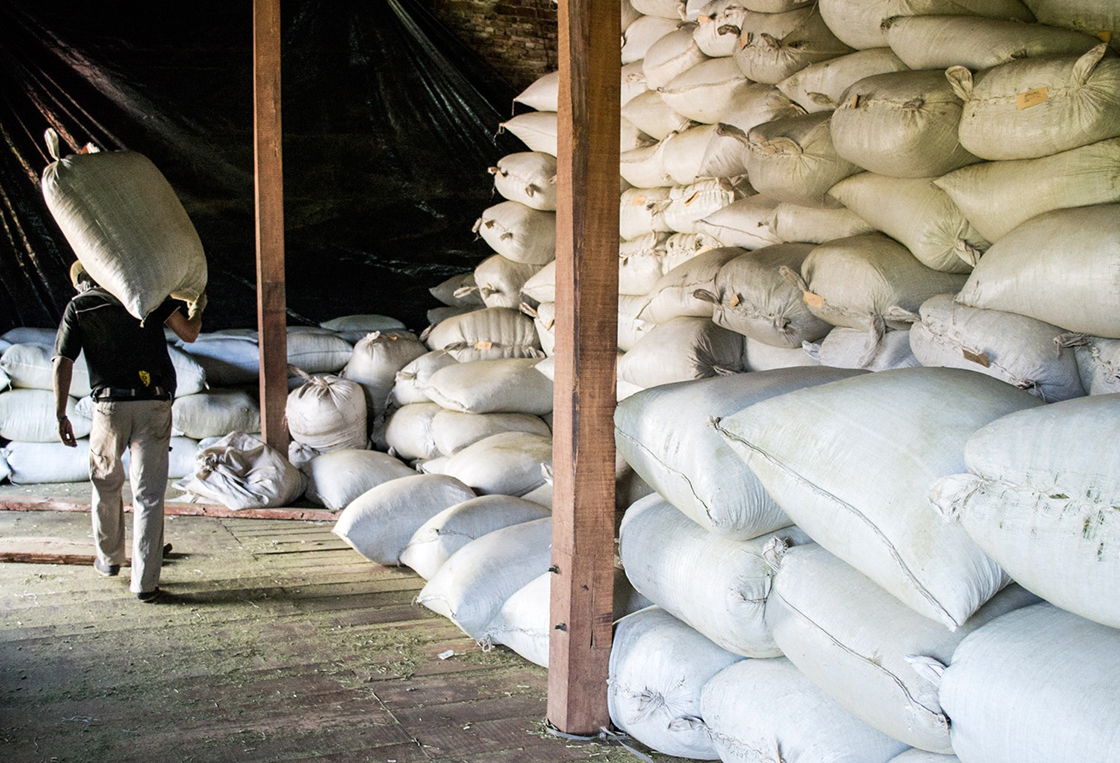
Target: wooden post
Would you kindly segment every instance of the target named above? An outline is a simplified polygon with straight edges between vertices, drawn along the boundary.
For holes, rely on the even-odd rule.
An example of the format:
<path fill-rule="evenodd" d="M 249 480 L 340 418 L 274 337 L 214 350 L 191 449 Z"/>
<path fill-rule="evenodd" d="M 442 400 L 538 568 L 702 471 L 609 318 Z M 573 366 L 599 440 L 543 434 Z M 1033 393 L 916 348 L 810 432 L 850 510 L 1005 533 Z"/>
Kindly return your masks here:
<path fill-rule="evenodd" d="M 286 304 L 285 280 L 280 69 L 281 65 L 280 0 L 253 0 L 254 84 L 254 130 L 258 323 L 260 367 L 260 392 L 262 436 L 265 442 L 286 455 L 288 448 L 288 432 L 285 414 L 287 395 Z"/>
<path fill-rule="evenodd" d="M 556 345 L 555 355 L 553 537 L 548 698 L 548 719 L 567 733 L 592 734 L 609 723 L 606 691 L 612 630 L 615 491 L 613 422 L 617 344 L 619 205 L 620 12 L 618 0 L 559 0 L 559 72 Z"/>

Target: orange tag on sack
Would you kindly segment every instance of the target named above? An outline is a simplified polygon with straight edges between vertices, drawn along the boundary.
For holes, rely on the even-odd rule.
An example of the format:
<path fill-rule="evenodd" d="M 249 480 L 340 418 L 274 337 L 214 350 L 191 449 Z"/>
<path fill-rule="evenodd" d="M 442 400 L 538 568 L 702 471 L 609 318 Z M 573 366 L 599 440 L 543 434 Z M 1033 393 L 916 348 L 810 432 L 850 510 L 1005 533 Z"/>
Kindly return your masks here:
<path fill-rule="evenodd" d="M 700 194 L 699 192 L 694 192 L 688 199 L 684 201 L 684 205 L 687 206 L 694 202 Z"/>
<path fill-rule="evenodd" d="M 1048 100 L 1048 88 L 1044 87 L 1023 92 L 1017 95 L 1017 105 L 1020 110 L 1032 107 L 1043 103 Z"/>
<path fill-rule="evenodd" d="M 546 330 L 552 330 L 553 326 L 555 325 L 555 321 L 553 320 L 549 320 L 545 326 Z"/>
<path fill-rule="evenodd" d="M 962 356 L 967 360 L 978 364 L 986 368 L 990 367 L 990 360 L 985 354 L 972 352 L 966 349 L 962 349 Z"/>
<path fill-rule="evenodd" d="M 697 20 L 699 25 L 702 26 L 713 21 L 712 17 L 705 15 L 700 15 Z"/>
<path fill-rule="evenodd" d="M 1111 43 L 1113 35 L 1112 30 L 1102 30 L 1096 33 L 1096 37 L 1106 44 Z"/>
<path fill-rule="evenodd" d="M 803 303 L 811 308 L 822 308 L 824 304 L 823 298 L 819 295 L 812 292 L 807 291 L 803 293 Z"/>
<path fill-rule="evenodd" d="M 643 194 L 639 196 L 635 196 L 632 201 L 632 206 L 640 206 L 646 204 L 646 198 Z"/>
<path fill-rule="evenodd" d="M 728 303 L 732 307 L 737 307 L 741 302 L 740 296 L 737 293 L 732 295 Z"/>
<path fill-rule="evenodd" d="M 490 350 L 493 346 L 493 342 L 488 340 L 479 340 L 474 345 L 475 349 L 480 350 Z"/>

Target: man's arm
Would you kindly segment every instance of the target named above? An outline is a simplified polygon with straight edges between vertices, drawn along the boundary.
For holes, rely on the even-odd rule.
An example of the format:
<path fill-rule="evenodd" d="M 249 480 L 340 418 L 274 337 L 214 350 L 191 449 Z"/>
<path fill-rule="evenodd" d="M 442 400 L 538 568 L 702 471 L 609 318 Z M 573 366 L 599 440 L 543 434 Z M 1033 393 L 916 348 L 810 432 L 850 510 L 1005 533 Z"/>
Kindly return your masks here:
<path fill-rule="evenodd" d="M 56 356 L 53 360 L 53 383 L 58 425 L 58 435 L 61 442 L 68 447 L 76 447 L 76 441 L 71 424 L 67 416 L 67 409 L 73 371 L 73 361 L 63 356 Z"/>
<path fill-rule="evenodd" d="M 176 310 L 165 320 L 165 324 L 178 336 L 185 342 L 192 343 L 196 340 L 201 331 L 201 316 L 207 302 L 207 298 L 204 293 L 194 302 L 189 304 L 188 313 L 185 318 L 180 310 Z"/>

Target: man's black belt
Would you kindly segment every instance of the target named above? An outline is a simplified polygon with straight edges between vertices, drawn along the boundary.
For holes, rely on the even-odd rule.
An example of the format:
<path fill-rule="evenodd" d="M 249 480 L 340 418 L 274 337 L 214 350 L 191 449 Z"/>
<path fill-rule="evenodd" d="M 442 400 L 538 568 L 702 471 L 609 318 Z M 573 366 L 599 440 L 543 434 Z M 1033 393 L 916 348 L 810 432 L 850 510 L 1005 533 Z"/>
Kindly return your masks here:
<path fill-rule="evenodd" d="M 112 401 L 127 401 L 132 400 L 136 401 L 149 400 L 169 400 L 171 396 L 169 392 L 160 386 L 142 388 L 128 388 L 104 387 L 96 391 L 93 395 L 93 400 Z"/>

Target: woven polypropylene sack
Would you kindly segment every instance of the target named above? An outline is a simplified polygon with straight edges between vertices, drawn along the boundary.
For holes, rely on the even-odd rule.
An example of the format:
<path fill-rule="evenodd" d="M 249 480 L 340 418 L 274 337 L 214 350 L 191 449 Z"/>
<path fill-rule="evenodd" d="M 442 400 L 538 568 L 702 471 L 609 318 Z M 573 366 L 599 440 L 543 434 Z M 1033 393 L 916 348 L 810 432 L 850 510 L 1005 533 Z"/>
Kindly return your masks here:
<path fill-rule="evenodd" d="M 547 437 L 551 435 L 551 431 L 546 423 L 538 416 L 532 414 L 499 412 L 491 413 L 471 413 L 445 409 L 441 409 L 434 414 L 431 424 L 433 441 L 438 452 L 445 456 L 451 456 L 474 443 L 493 435 L 505 432 L 524 432 Z"/>
<path fill-rule="evenodd" d="M 940 295 L 925 301 L 920 310 L 920 319 L 910 330 L 910 345 L 921 365 L 963 368 L 994 377 L 1035 394 L 1047 403 L 1082 396 L 1087 393 L 1082 384 L 1074 351 L 1058 341 L 1063 331 L 1052 325 L 1024 316 L 995 310 L 971 308 L 954 302 L 952 295 Z"/>
<path fill-rule="evenodd" d="M 1006 575 L 959 526 L 945 520 L 927 501 L 928 486 L 939 477 L 962 472 L 964 445 L 976 430 L 1002 416 L 1041 404 L 1036 397 L 989 377 L 957 369 L 909 368 L 867 374 L 765 400 L 719 422 L 717 428 L 792 520 L 826 549 L 865 574 L 913 610 L 952 629 L 959 626 L 1008 582 Z M 822 458 L 819 449 L 807 449 L 804 443 L 818 441 L 825 426 L 829 443 L 844 443 L 828 449 L 828 458 Z"/>
<path fill-rule="evenodd" d="M 816 247 L 804 261 L 801 272 L 805 294 L 803 298 L 810 311 L 831 325 L 867 330 L 883 322 L 892 328 L 905 329 L 909 325 L 902 321 L 884 319 L 891 308 L 897 306 L 913 311 L 929 298 L 941 293 L 957 293 L 965 283 L 967 276 L 932 270 L 915 258 L 904 246 L 881 234 L 876 233 L 839 239 Z"/>
<path fill-rule="evenodd" d="M 985 162 L 960 169 L 932 181 L 949 195 L 975 229 L 989 241 L 995 242 L 1029 219 L 1057 209 L 1094 205 L 1120 201 L 1120 138 L 1114 138 L 1041 158 Z"/>
<path fill-rule="evenodd" d="M 53 348 L 36 344 L 14 344 L 2 351 L 0 358 L 0 369 L 7 377 L 13 387 L 20 388 L 50 390 L 54 389 Z M 83 352 L 73 363 L 69 394 L 74 397 L 81 398 L 91 394 L 90 376 Z"/>
<path fill-rule="evenodd" d="M 212 445 L 199 450 L 195 455 L 195 468 L 193 474 L 178 484 L 187 491 L 210 501 L 216 501 L 233 510 L 275 507 L 289 505 L 303 493 L 306 482 L 304 477 L 284 456 L 253 436 L 242 432 L 231 432 Z"/>
<path fill-rule="evenodd" d="M 384 437 L 391 453 L 408 461 L 433 459 L 441 454 L 435 444 L 433 430 L 433 420 L 442 409 L 438 404 L 427 402 L 405 405 L 391 412 L 385 424 Z"/>
<path fill-rule="evenodd" d="M 741 658 L 722 649 L 660 608 L 650 607 L 627 616 L 617 623 L 610 656 L 607 700 L 611 721 L 622 730 L 647 746 L 664 754 L 693 759 L 718 760 L 700 710 L 701 690 L 710 678 Z"/>
<path fill-rule="evenodd" d="M 952 720 L 952 742 L 962 762 L 996 763 L 1110 761 L 1120 759 L 1120 740 L 1115 721 L 1120 715 L 1120 631 L 1084 620 L 1047 604 L 1038 604 L 1007 615 L 972 634 L 960 645 L 942 679 L 940 701 Z"/>
<path fill-rule="evenodd" d="M 902 71 L 908 68 L 889 48 L 876 48 L 856 52 L 812 64 L 792 74 L 777 84 L 778 89 L 807 112 L 828 111 L 835 109 L 846 89 L 857 81 L 873 75 Z"/>
<path fill-rule="evenodd" d="M 839 40 L 826 24 L 816 3 L 792 10 L 776 13 L 745 12 L 742 22 L 738 48 L 734 52 L 734 60 L 748 79 L 767 84 L 776 84 L 809 65 L 841 56 L 853 52 L 851 48 Z"/>
<path fill-rule="evenodd" d="M 476 230 L 495 252 L 512 261 L 529 265 L 543 266 L 555 258 L 556 217 L 554 212 L 531 207 L 517 201 L 503 201 L 485 210 L 476 223 Z M 486 279 L 480 279 L 476 268 L 475 281 L 481 289 Z M 484 302 L 487 295 L 482 291 Z"/>
<path fill-rule="evenodd" d="M 808 206 L 837 206 L 826 194 L 830 187 L 859 169 L 854 163 L 837 152 L 831 134 L 829 113 L 815 113 L 801 116 L 780 119 L 752 128 L 748 134 L 748 174 L 752 184 L 758 192 L 777 200 Z"/>
<path fill-rule="evenodd" d="M 414 532 L 429 519 L 445 509 L 474 497 L 473 491 L 455 479 L 441 475 L 429 474 L 417 474 L 380 484 L 363 493 L 347 505 L 332 529 L 333 533 L 341 538 L 358 553 L 377 564 L 388 565 L 400 565 L 400 555 Z"/>
<path fill-rule="evenodd" d="M 342 371 L 341 376 L 360 385 L 365 395 L 367 416 L 372 417 L 386 410 L 390 391 L 395 383 L 396 376 L 406 365 L 427 353 L 425 345 L 413 336 L 373 332 L 357 343 L 349 360 Z"/>
<path fill-rule="evenodd" d="M 311 377 L 289 394 L 286 406 L 288 426 L 292 439 L 320 452 L 341 449 L 359 449 L 365 446 L 367 433 L 366 404 L 363 388 L 356 383 L 335 376 Z"/>
<path fill-rule="evenodd" d="M 431 579 L 443 564 L 468 543 L 487 534 L 512 525 L 549 517 L 551 512 L 546 508 L 523 498 L 501 495 L 489 495 L 468 498 L 456 504 L 447 507 L 429 518 L 413 532 L 399 555 L 401 563 L 411 568 L 426 580 Z"/>
<path fill-rule="evenodd" d="M 546 482 L 542 465 L 551 468 L 552 456 L 552 438 L 524 432 L 504 432 L 487 437 L 464 448 L 448 459 L 442 470 L 444 474 L 456 477 L 482 495 L 496 494 L 522 496 Z"/>
<path fill-rule="evenodd" d="M 259 433 L 261 424 L 259 407 L 255 399 L 248 393 L 240 390 L 212 389 L 209 391 L 177 398 L 172 405 L 173 433 L 199 440 L 209 437 L 226 435 L 232 432 Z"/>
<path fill-rule="evenodd" d="M 661 324 L 680 317 L 712 317 L 712 302 L 694 296 L 697 290 L 706 290 L 709 294 L 714 290 L 716 277 L 726 264 L 745 252 L 737 247 L 724 247 L 706 251 L 674 268 L 658 280 L 648 295 L 649 304 L 637 315 L 639 319 Z"/>
<path fill-rule="evenodd" d="M 736 107 L 742 91 L 751 84 L 732 58 L 717 58 L 701 61 L 657 88 L 664 103 L 676 113 L 688 119 L 705 124 L 717 124 Z"/>
<path fill-rule="evenodd" d="M 948 718 L 939 706 L 937 677 L 920 669 L 928 657 L 949 665 L 954 649 L 968 634 L 1008 612 L 1039 602 L 1037 598 L 1016 585 L 1005 588 L 954 632 L 910 610 L 869 579 L 816 544 L 782 548 L 770 557 L 778 567 L 767 602 L 767 619 L 779 648 L 805 675 L 851 713 L 882 732 L 909 745 L 938 753 L 952 754 Z"/>
<path fill-rule="evenodd" d="M 1120 629 L 1120 555 L 1117 551 L 1120 523 L 1115 506 L 1120 505 L 1120 459 L 1114 447 L 1085 447 L 1085 443 L 1108 443 L 1120 422 L 1120 393 L 1079 398 L 1005 417 L 981 429 L 969 439 L 964 456 L 970 473 L 947 477 L 930 487 L 930 501 L 945 513 L 957 518 L 973 540 L 1025 587 L 1059 607 L 1108 626 Z"/>
<path fill-rule="evenodd" d="M 987 251 L 957 296 L 958 301 L 969 306 L 999 310 L 1021 314 L 1070 330 L 1107 338 L 1120 339 L 1120 255 L 1120 204 L 1110 204 L 1054 211 L 1032 218 L 998 241 Z"/>
<path fill-rule="evenodd" d="M 477 361 L 452 365 L 435 372 L 430 378 L 426 390 L 429 397 L 446 409 L 471 413 L 525 413 L 539 415 L 552 411 L 552 382 L 535 368 L 538 360 L 509 358 Z"/>
<path fill-rule="evenodd" d="M 654 327 L 634 344 L 618 362 L 618 379 L 643 388 L 737 372 L 743 370 L 743 341 L 740 335 L 717 326 L 709 318 L 691 317 L 679 317 Z"/>
<path fill-rule="evenodd" d="M 776 537 L 785 543 L 807 543 L 810 539 L 796 528 L 791 527 L 748 540 L 741 540 L 715 535 L 689 519 L 658 495 L 654 494 L 640 500 L 628 509 L 620 527 L 619 550 L 623 565 L 633 586 L 653 602 L 727 651 L 746 657 L 762 658 L 781 656 L 765 618 L 766 600 L 771 588 L 773 571 L 762 553 Z"/>
<path fill-rule="evenodd" d="M 468 543 L 461 548 L 444 563 L 421 590 L 417 598 L 418 603 L 451 620 L 472 638 L 482 639 L 489 623 L 510 596 L 547 570 L 551 559 L 551 544 L 552 518 L 548 517 L 500 528 Z"/>
<path fill-rule="evenodd" d="M 802 264 L 813 248 L 811 244 L 780 244 L 744 253 L 725 263 L 716 276 L 713 289 L 700 297 L 712 299 L 712 319 L 717 325 L 775 346 L 798 348 L 806 341 L 814 341 L 824 336 L 832 327 L 811 313 L 802 301 L 802 293 L 781 276 L 780 267 L 785 267 L 799 271 Z"/>
<path fill-rule="evenodd" d="M 870 224 L 903 244 L 923 264 L 935 270 L 952 273 L 966 273 L 972 270 L 972 261 L 990 246 L 990 242 L 975 229 L 952 199 L 930 178 L 896 178 L 865 171 L 843 180 L 830 189 L 829 194 Z"/>
<path fill-rule="evenodd" d="M 811 682 L 786 658 L 762 660 L 745 660 L 726 668 L 708 681 L 701 694 L 701 711 L 713 744 L 723 763 L 754 763 L 763 759 L 755 751 L 780 751 L 782 763 L 813 763 L 826 760 L 830 763 L 888 763 L 907 746 L 872 728 L 851 714 Z"/>
<path fill-rule="evenodd" d="M 859 167 L 887 176 L 905 178 L 925 178 L 938 176 L 979 160 L 959 142 L 958 130 L 964 105 L 963 100 L 941 71 L 903 71 L 876 75 L 857 81 L 844 92 L 831 118 L 831 138 L 837 154 Z"/>
<path fill-rule="evenodd" d="M 965 102 L 959 125 L 959 139 L 965 149 L 984 159 L 1003 160 L 1038 158 L 1120 136 L 1120 57 L 1106 55 L 1109 46 L 1101 44 L 1082 56 L 1050 57 L 1018 60 L 974 74 L 964 67 L 954 66 L 945 73 L 958 94 Z"/>
<path fill-rule="evenodd" d="M 451 354 L 443 350 L 434 350 L 418 357 L 408 363 L 395 374 L 390 396 L 391 405 L 401 406 L 416 403 L 428 402 L 430 399 L 424 390 L 431 375 L 441 368 L 458 362 Z"/>
<path fill-rule="evenodd" d="M 532 319 L 513 309 L 501 307 L 487 308 L 447 319 L 433 328 L 426 338 L 427 346 L 433 350 L 445 350 L 459 362 L 485 359 L 535 357 L 541 357 L 540 345 Z"/>
<path fill-rule="evenodd" d="M 980 16 L 1030 22 L 1034 20 L 1033 14 L 1018 0 L 924 0 L 917 4 L 911 0 L 820 0 L 820 9 L 826 23 L 836 36 L 851 47 L 861 50 L 872 48 L 883 48 L 888 46 L 887 30 L 885 22 L 899 16 L 932 15 L 948 15 Z"/>
<path fill-rule="evenodd" d="M 991 68 L 1010 61 L 1030 57 L 1070 55 L 1081 55 L 1101 43 L 1097 37 L 1080 32 L 1039 24 L 1027 24 L 1017 21 L 951 15 L 899 17 L 890 21 L 887 31 L 887 40 L 892 50 L 912 69 L 944 69 L 958 64 L 974 71 Z"/>
<path fill-rule="evenodd" d="M 520 203 L 537 210 L 554 211 L 556 207 L 556 158 L 547 154 L 538 152 L 520 152 L 505 156 L 490 170 L 495 179 L 495 187 L 499 194 L 511 201 Z"/>
<path fill-rule="evenodd" d="M 95 281 L 119 299 L 131 314 L 142 320 L 169 296 L 193 302 L 206 291 L 207 265 L 201 241 L 173 189 L 153 163 L 142 155 L 129 150 L 70 155 L 49 164 L 42 175 L 42 189 L 48 208 L 86 271 Z"/>
<path fill-rule="evenodd" d="M 788 526 L 792 522 L 776 505 L 759 482 L 711 425 L 711 420 L 733 414 L 758 401 L 809 386 L 824 384 L 851 376 L 857 372 L 812 368 L 798 368 L 744 374 L 666 385 L 634 394 L 618 405 L 615 414 L 615 436 L 617 451 L 646 482 L 684 515 L 708 532 L 742 541 Z"/>
<path fill-rule="evenodd" d="M 320 455 L 309 461 L 302 469 L 308 477 L 307 498 L 331 510 L 342 510 L 353 500 L 373 487 L 395 479 L 415 475 L 415 471 L 397 459 L 384 453 L 367 450 L 339 450 Z"/>

